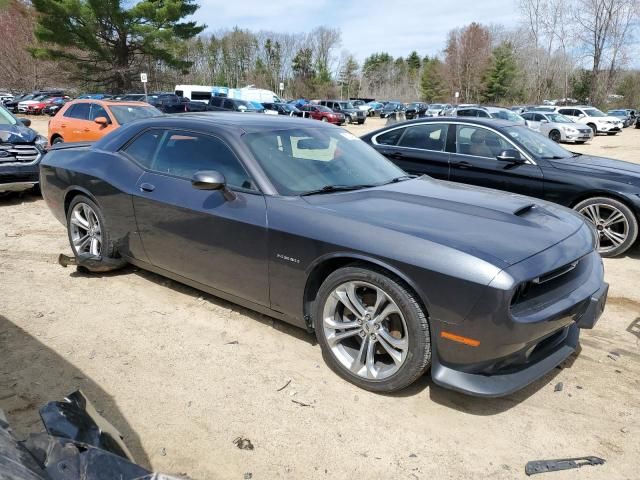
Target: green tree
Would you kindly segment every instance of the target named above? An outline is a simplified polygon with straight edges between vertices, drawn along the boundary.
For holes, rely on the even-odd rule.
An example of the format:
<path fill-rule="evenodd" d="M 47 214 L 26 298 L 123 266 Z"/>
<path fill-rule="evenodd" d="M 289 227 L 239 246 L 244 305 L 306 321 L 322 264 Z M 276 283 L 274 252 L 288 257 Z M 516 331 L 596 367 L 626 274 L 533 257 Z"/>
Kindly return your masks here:
<path fill-rule="evenodd" d="M 517 67 L 512 44 L 508 42 L 504 42 L 493 50 L 491 63 L 485 76 L 483 97 L 486 102 L 497 103 L 504 100 L 512 100 L 514 97 L 514 85 L 517 73 Z"/>
<path fill-rule="evenodd" d="M 423 62 L 423 70 L 421 78 L 420 85 L 423 100 L 429 103 L 439 101 L 445 101 L 449 95 L 443 79 L 442 71 L 443 67 L 442 63 L 437 57 L 431 59 L 426 56 Z"/>
<path fill-rule="evenodd" d="M 199 34 L 205 27 L 183 19 L 195 13 L 199 7 L 194 0 L 141 0 L 134 4 L 126 0 L 33 0 L 32 4 L 39 14 L 35 34 L 43 46 L 32 49 L 32 54 L 38 58 L 45 58 L 63 62 L 75 79 L 105 87 L 112 91 L 124 91 L 130 89 L 134 78 L 139 74 L 142 65 L 159 62 L 175 70 L 186 71 L 190 66 L 190 62 L 182 60 L 175 52 L 178 44 Z"/>
<path fill-rule="evenodd" d="M 359 66 L 353 55 L 349 55 L 346 59 L 340 71 L 339 78 L 341 86 L 341 94 L 345 94 L 347 99 L 357 94 L 358 86 L 357 77 Z"/>
<path fill-rule="evenodd" d="M 411 54 L 407 57 L 406 62 L 410 76 L 412 77 L 416 77 L 420 69 L 421 65 L 421 61 L 420 57 L 415 50 L 410 53 Z"/>

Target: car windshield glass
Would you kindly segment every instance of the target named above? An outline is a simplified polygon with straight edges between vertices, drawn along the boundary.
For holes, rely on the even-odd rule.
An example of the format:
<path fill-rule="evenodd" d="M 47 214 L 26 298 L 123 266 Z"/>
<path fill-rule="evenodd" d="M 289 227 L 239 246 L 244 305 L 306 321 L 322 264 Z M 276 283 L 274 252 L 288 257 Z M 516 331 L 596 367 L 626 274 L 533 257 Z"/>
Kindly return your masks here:
<path fill-rule="evenodd" d="M 353 109 L 354 107 L 352 103 L 350 102 L 339 102 L 340 105 L 342 109 Z"/>
<path fill-rule="evenodd" d="M 346 189 L 385 184 L 406 175 L 403 171 L 358 138 L 347 132 L 340 129 L 318 128 L 294 128 L 296 129 L 276 130 L 247 134 L 243 138 L 256 159 L 279 192 L 284 195 L 299 195 L 332 187 Z"/>
<path fill-rule="evenodd" d="M 551 114 L 546 114 L 546 118 L 551 122 L 558 123 L 573 123 L 570 119 L 561 114 L 549 113 Z"/>
<path fill-rule="evenodd" d="M 606 116 L 604 113 L 597 109 L 593 108 L 591 109 L 584 109 L 585 114 L 590 117 L 602 117 Z"/>
<path fill-rule="evenodd" d="M 441 104 L 431 104 L 430 106 L 429 104 L 429 109 L 432 110 L 439 110 L 443 108 L 443 105 Z"/>
<path fill-rule="evenodd" d="M 154 107 L 150 106 L 115 105 L 111 105 L 110 108 L 118 123 L 122 125 L 138 119 L 153 117 L 163 115 L 160 111 Z"/>
<path fill-rule="evenodd" d="M 626 117 L 628 112 L 619 110 L 614 110 L 607 113 L 610 115 L 617 116 L 621 116 Z"/>
<path fill-rule="evenodd" d="M 7 110 L 0 106 L 0 125 L 13 125 L 18 124 L 16 120 Z"/>
<path fill-rule="evenodd" d="M 538 133 L 524 126 L 515 126 L 511 127 L 506 127 L 502 130 L 512 138 L 518 142 L 530 153 L 535 157 L 546 159 L 560 159 L 572 157 L 574 155 L 545 136 Z"/>
<path fill-rule="evenodd" d="M 521 123 L 523 119 L 518 115 L 511 111 L 504 109 L 506 110 L 498 110 L 491 112 L 491 117 L 511 121 Z"/>
<path fill-rule="evenodd" d="M 326 112 L 334 112 L 331 109 L 325 106 L 316 106 L 319 111 Z"/>

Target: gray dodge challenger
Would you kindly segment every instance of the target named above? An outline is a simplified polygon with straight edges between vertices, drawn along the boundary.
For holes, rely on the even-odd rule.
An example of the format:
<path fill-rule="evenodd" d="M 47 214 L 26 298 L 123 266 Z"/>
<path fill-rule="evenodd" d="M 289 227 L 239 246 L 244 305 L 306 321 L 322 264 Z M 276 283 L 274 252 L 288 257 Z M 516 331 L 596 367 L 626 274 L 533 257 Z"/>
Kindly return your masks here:
<path fill-rule="evenodd" d="M 595 231 L 576 212 L 538 199 L 422 177 L 410 176 L 344 129 L 306 119 L 215 112 L 151 118 L 127 124 L 94 144 L 57 144 L 41 163 L 41 190 L 50 210 L 66 226 L 74 255 L 97 262 L 119 259 L 314 332 L 327 363 L 337 374 L 363 388 L 380 393 L 402 390 L 429 370 L 435 384 L 477 396 L 504 396 L 538 379 L 577 350 L 580 328 L 593 328 L 605 306 L 607 290 Z"/>

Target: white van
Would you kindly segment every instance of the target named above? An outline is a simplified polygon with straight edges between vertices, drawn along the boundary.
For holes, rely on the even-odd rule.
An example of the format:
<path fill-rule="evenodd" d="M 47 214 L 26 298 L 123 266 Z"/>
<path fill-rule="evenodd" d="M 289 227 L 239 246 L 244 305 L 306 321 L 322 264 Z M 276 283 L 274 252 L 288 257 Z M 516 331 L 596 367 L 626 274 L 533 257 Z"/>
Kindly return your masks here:
<path fill-rule="evenodd" d="M 256 88 L 253 84 L 246 87 L 238 89 L 229 89 L 227 95 L 229 97 L 247 101 L 263 103 L 263 102 L 270 103 L 280 103 L 283 101 L 274 92 L 264 89 Z"/>
<path fill-rule="evenodd" d="M 176 85 L 175 90 L 175 94 L 180 97 L 187 98 L 191 101 L 203 103 L 208 104 L 213 94 L 213 86 L 193 85 Z"/>

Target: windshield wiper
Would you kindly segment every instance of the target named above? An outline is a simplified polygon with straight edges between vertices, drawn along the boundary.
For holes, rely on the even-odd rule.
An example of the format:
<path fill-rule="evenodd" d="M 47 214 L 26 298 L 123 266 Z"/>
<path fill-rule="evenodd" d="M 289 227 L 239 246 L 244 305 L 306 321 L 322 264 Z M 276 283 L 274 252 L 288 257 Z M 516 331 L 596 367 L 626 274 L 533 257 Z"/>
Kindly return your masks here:
<path fill-rule="evenodd" d="M 377 185 L 371 185 L 363 184 L 361 185 L 326 185 L 322 188 L 305 192 L 300 194 L 300 196 L 306 196 L 318 194 L 331 193 L 345 191 L 350 191 L 362 189 L 375 187 Z"/>
<path fill-rule="evenodd" d="M 385 185 L 394 183 L 398 183 L 398 182 L 416 178 L 416 175 L 404 175 L 395 178 L 381 185 Z"/>
<path fill-rule="evenodd" d="M 566 158 L 567 157 L 563 157 L 556 155 L 552 156 L 544 156 L 540 158 L 544 159 L 548 159 L 553 160 Z"/>
<path fill-rule="evenodd" d="M 582 153 L 572 152 L 572 156 L 573 158 L 578 157 L 583 155 Z"/>

